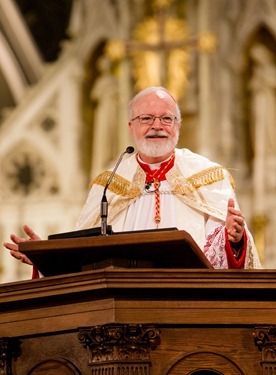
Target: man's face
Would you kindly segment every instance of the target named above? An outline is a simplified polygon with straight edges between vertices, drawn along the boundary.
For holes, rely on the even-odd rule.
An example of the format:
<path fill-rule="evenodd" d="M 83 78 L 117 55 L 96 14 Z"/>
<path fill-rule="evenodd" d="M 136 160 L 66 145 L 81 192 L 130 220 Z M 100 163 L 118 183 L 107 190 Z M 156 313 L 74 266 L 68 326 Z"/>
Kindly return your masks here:
<path fill-rule="evenodd" d="M 155 119 L 152 125 L 148 124 L 141 124 L 138 118 L 129 122 L 130 132 L 139 151 L 142 160 L 149 163 L 159 162 L 164 160 L 171 155 L 178 141 L 180 124 L 179 120 L 175 119 L 173 124 L 171 125 L 162 124 L 159 118 Z M 175 101 L 165 92 L 161 90 L 156 92 L 152 92 L 141 97 L 133 104 L 132 113 L 132 118 L 143 115 L 164 116 L 169 116 L 176 117 L 177 115 Z"/>

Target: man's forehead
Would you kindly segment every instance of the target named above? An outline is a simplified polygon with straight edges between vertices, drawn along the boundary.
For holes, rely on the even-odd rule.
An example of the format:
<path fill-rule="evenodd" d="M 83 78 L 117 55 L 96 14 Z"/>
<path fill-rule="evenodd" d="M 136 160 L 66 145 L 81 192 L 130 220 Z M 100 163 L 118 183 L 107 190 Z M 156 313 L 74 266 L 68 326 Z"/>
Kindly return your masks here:
<path fill-rule="evenodd" d="M 154 93 L 156 93 L 156 96 L 160 97 L 162 99 L 166 98 L 167 96 L 168 98 L 168 94 L 163 90 L 158 90 Z"/>
<path fill-rule="evenodd" d="M 164 91 L 160 89 L 161 90 L 159 90 L 152 92 L 149 93 L 143 96 L 136 101 L 142 103 L 148 102 L 152 100 L 154 101 L 154 100 L 158 99 L 165 100 L 170 102 L 174 102 L 173 101 L 170 95 Z"/>

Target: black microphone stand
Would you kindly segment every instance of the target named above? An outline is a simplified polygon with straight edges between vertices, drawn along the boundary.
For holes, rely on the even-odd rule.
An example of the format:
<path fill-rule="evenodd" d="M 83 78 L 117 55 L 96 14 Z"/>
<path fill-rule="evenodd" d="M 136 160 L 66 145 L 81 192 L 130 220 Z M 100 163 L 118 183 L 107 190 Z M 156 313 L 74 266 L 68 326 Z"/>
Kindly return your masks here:
<path fill-rule="evenodd" d="M 108 207 L 108 203 L 107 199 L 106 194 L 107 189 L 111 182 L 118 167 L 121 162 L 124 155 L 124 154 L 128 153 L 129 154 L 133 153 L 134 149 L 132 146 L 128 146 L 125 151 L 121 154 L 109 178 L 105 186 L 101 202 L 101 235 L 106 237 L 107 233 L 107 227 Z"/>

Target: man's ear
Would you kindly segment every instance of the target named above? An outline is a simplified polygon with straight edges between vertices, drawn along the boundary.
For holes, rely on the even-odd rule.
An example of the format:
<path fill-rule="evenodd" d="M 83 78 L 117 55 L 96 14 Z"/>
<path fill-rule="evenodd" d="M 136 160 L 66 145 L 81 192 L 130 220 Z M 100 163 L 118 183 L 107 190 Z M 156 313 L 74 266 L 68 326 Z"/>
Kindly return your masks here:
<path fill-rule="evenodd" d="M 133 135 L 133 128 L 132 123 L 130 120 L 128 123 L 130 134 Z"/>

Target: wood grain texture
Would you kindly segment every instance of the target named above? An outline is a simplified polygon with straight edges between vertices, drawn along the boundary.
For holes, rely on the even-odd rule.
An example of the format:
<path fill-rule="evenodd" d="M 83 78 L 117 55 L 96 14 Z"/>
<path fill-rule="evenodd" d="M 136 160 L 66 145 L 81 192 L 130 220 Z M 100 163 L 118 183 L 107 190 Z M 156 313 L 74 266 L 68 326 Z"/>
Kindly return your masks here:
<path fill-rule="evenodd" d="M 21 340 L 22 355 L 12 363 L 14 374 L 50 375 L 46 367 L 56 366 L 69 374 L 91 374 L 91 369 L 88 365 L 88 352 L 77 342 L 79 328 L 113 323 L 138 324 L 156 323 L 160 330 L 161 344 L 151 352 L 151 375 L 178 375 L 188 374 L 197 369 L 212 369 L 224 374 L 238 374 L 259 375 L 263 374 L 261 364 L 262 353 L 255 345 L 253 337 L 254 328 L 258 325 L 276 325 L 276 272 L 272 270 L 233 271 L 206 269 L 197 270 L 165 269 L 133 269 L 109 267 L 105 269 L 6 284 L 0 286 L 0 337 L 14 337 Z"/>

